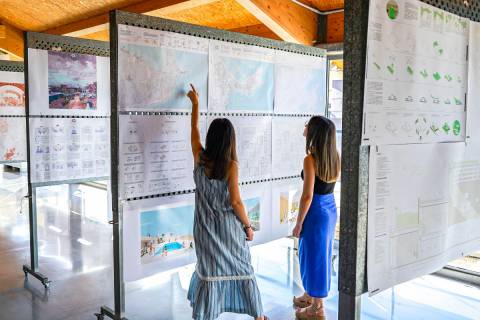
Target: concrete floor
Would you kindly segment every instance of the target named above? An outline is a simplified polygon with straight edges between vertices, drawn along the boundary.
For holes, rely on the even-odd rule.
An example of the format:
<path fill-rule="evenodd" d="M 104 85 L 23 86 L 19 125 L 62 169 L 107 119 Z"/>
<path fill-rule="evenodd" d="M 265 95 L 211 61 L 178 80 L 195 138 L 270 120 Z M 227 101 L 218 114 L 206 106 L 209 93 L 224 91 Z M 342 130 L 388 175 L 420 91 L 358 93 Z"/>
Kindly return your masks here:
<path fill-rule="evenodd" d="M 112 235 L 106 208 L 107 198 L 105 191 L 86 187 L 73 190 L 66 186 L 49 187 L 38 190 L 38 226 L 40 271 L 53 280 L 50 291 L 46 291 L 37 280 L 31 278 L 25 283 L 21 266 L 29 260 L 28 218 L 25 201 L 23 201 L 23 213 L 20 213 L 22 198 L 25 193 L 25 175 L 0 171 L 0 320 L 20 319 L 18 320 L 95 319 L 93 315 L 101 305 L 113 306 L 112 255 Z M 426 276 L 401 285 L 371 298 L 362 296 L 362 319 L 480 319 L 480 288 L 434 276 Z M 265 310 L 272 320 L 294 319 L 291 303 L 292 295 L 301 293 L 298 264 L 291 240 L 284 239 L 252 248 L 252 255 Z M 131 283 L 126 283 L 126 316 L 130 319 L 146 319 L 173 320 L 191 319 L 191 310 L 186 299 L 186 294 L 193 266 L 187 266 Z M 327 319 L 337 319 L 338 294 L 336 284 L 337 278 L 334 274 L 331 293 L 326 301 Z M 75 209 L 73 214 L 69 208 L 69 198 L 74 205 L 81 199 L 85 210 Z M 225 314 L 220 319 L 242 320 L 250 318 L 239 315 Z"/>

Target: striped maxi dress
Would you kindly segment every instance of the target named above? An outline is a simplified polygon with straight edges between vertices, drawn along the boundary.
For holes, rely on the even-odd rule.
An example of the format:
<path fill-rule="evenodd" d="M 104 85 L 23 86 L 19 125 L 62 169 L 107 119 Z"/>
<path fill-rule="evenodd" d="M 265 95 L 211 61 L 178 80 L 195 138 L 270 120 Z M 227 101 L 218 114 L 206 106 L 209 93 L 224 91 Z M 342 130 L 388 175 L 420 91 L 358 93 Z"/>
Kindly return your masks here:
<path fill-rule="evenodd" d="M 214 320 L 223 312 L 230 312 L 250 315 L 255 318 L 263 315 L 261 299 L 251 263 L 251 258 L 242 224 L 236 216 L 230 202 L 227 181 L 210 179 L 206 176 L 204 166 L 197 166 L 194 170 L 194 180 L 196 185 L 195 204 L 194 233 L 195 247 L 197 259 L 196 269 L 192 277 L 188 293 L 188 298 L 193 309 L 193 319 L 200 320 Z"/>

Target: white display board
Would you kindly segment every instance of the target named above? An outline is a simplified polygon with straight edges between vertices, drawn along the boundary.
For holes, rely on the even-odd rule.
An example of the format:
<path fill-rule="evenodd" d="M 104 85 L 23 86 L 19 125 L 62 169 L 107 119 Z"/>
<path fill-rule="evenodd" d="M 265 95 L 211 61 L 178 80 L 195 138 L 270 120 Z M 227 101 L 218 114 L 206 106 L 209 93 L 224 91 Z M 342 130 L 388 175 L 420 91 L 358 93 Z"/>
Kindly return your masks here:
<path fill-rule="evenodd" d="M 264 182 L 262 183 L 243 185 L 240 189 L 241 197 L 253 229 L 254 229 L 254 238 L 252 242 L 249 242 L 249 245 L 258 245 L 272 240 L 272 217 L 271 194 L 271 182 Z"/>
<path fill-rule="evenodd" d="M 191 104 L 186 94 L 190 89 L 190 83 L 194 85 L 200 97 L 199 105 L 201 110 L 207 110 L 207 89 L 209 40 L 202 38 L 164 31 L 147 29 L 131 26 L 119 25 L 119 45 L 118 63 L 119 85 L 118 109 L 122 111 L 128 110 L 143 111 L 177 111 L 182 110 L 191 111 Z"/>
<path fill-rule="evenodd" d="M 467 54 L 469 25 L 468 20 L 416 0 L 371 0 L 370 4 L 364 100 L 364 121 L 363 144 L 395 144 L 464 141 L 466 122 L 465 118 L 467 85 Z"/>
<path fill-rule="evenodd" d="M 110 116 L 110 57 L 104 57 L 74 53 L 36 49 L 28 48 L 29 115 L 79 116 Z"/>
<path fill-rule="evenodd" d="M 24 73 L 20 72 L 0 71 L 0 116 L 5 115 L 25 115 L 25 96 Z"/>
<path fill-rule="evenodd" d="M 272 208 L 272 218 L 271 222 L 272 232 L 272 239 L 277 239 L 288 236 L 291 236 L 298 216 L 300 200 L 303 189 L 303 181 L 299 178 L 295 178 L 291 179 L 272 181 L 272 196 L 271 200 Z"/>
<path fill-rule="evenodd" d="M 235 129 L 239 171 L 240 192 L 255 231 L 255 239 L 250 245 L 260 244 L 288 235 L 295 222 L 301 188 L 301 179 L 269 181 L 274 178 L 298 176 L 302 168 L 305 149 L 304 126 L 312 114 L 324 114 L 326 106 L 326 58 L 309 56 L 254 46 L 120 24 L 118 30 L 119 186 L 119 197 L 123 204 L 125 280 L 131 281 L 192 262 L 194 258 L 190 236 L 185 231 L 193 222 L 194 194 L 183 194 L 194 189 L 193 170 L 193 158 L 191 150 L 191 103 L 186 95 L 192 83 L 199 94 L 201 142 L 204 146 L 208 127 L 215 118 L 229 118 Z M 152 215 L 158 224 L 155 231 L 143 231 L 145 217 Z"/>
<path fill-rule="evenodd" d="M 194 204 L 194 194 L 163 197 L 124 202 L 123 211 L 123 227 L 124 273 L 125 281 L 133 281 L 163 271 L 191 263 L 196 261 L 193 238 Z"/>
<path fill-rule="evenodd" d="M 272 169 L 274 178 L 295 176 L 300 175 L 301 171 L 303 168 L 303 162 L 306 155 L 306 139 L 303 135 L 306 125 L 311 117 L 273 117 L 272 124 Z"/>
<path fill-rule="evenodd" d="M 119 193 L 122 199 L 190 190 L 195 188 L 193 177 L 193 158 L 190 140 L 191 130 L 190 124 L 191 120 L 190 115 L 158 115 L 154 116 L 138 115 L 119 115 L 120 138 L 119 157 Z M 206 118 L 200 117 L 200 128 L 202 140 L 205 138 Z"/>
<path fill-rule="evenodd" d="M 376 150 L 371 151 L 370 160 L 368 238 L 368 289 L 371 295 L 400 283 L 438 270 L 452 260 L 472 252 L 480 248 L 480 148 L 478 144 L 450 143 L 448 144 L 427 144 L 379 146 Z"/>
<path fill-rule="evenodd" d="M 269 113 L 273 112 L 274 84 L 274 50 L 260 47 L 212 40 L 210 41 L 209 62 L 209 94 L 208 109 L 212 112 L 248 112 Z"/>
<path fill-rule="evenodd" d="M 245 182 L 255 181 L 272 178 L 272 117 L 268 116 L 244 116 L 230 115 L 226 117 L 231 121 L 235 129 L 237 154 L 239 163 L 239 182 Z M 212 116 L 208 116 L 208 127 L 214 119 L 220 117 Z"/>
<path fill-rule="evenodd" d="M 26 136 L 26 117 L 0 117 L 0 163 L 5 162 L 9 162 L 26 161 L 27 157 Z"/>
<path fill-rule="evenodd" d="M 106 118 L 45 118 L 35 117 L 29 119 L 30 127 L 30 157 L 31 183 L 38 183 L 77 179 L 81 179 L 110 176 L 110 121 Z"/>
<path fill-rule="evenodd" d="M 16 162 L 21 161 L 26 161 L 27 156 L 25 105 L 25 96 L 24 73 L 20 72 L 0 71 L 0 163 Z"/>
<path fill-rule="evenodd" d="M 317 57 L 281 51 L 275 51 L 275 99 L 274 110 L 276 114 L 309 114 L 324 115 L 326 110 L 326 84 L 327 66 L 326 57 Z"/>
<path fill-rule="evenodd" d="M 477 92 L 480 87 L 480 23 L 470 21 L 469 48 L 468 80 L 468 105 L 472 107 L 467 108 L 467 143 L 480 143 L 480 127 L 478 124 L 478 119 L 480 119 L 480 94 Z"/>

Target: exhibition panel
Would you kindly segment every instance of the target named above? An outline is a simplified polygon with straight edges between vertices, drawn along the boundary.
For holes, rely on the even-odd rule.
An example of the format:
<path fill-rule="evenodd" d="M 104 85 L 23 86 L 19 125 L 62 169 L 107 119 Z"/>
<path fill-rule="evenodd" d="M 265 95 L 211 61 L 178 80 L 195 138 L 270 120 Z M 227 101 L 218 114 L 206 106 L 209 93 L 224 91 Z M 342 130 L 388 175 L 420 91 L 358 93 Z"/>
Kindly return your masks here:
<path fill-rule="evenodd" d="M 474 155 L 467 150 L 475 141 L 471 116 L 474 112 L 471 82 L 472 54 L 472 21 L 480 21 L 480 8 L 477 2 L 432 0 L 372 0 L 345 2 L 344 77 L 343 85 L 342 140 L 342 175 L 339 278 L 339 319 L 356 319 L 360 317 L 361 295 L 368 291 L 374 294 L 414 277 L 433 272 L 447 262 L 430 261 L 424 251 L 428 244 L 441 260 L 453 252 L 458 256 L 474 249 L 476 235 L 472 234 L 469 243 L 452 249 L 456 244 L 451 236 L 458 233 L 457 220 L 447 221 L 433 233 L 423 227 L 419 217 L 433 214 L 450 219 L 451 213 L 463 215 L 467 211 L 475 224 L 474 207 L 451 210 L 458 201 L 457 196 L 468 194 L 469 203 L 475 203 L 476 196 L 464 188 L 465 184 L 471 186 L 477 182 Z M 441 211 L 420 209 L 419 200 L 427 200 L 423 204 L 442 203 L 441 198 L 449 202 Z M 435 157 L 444 154 L 444 147 L 460 154 L 449 155 L 444 163 Z M 415 250 L 415 257 L 406 255 L 402 248 L 405 243 Z M 410 188 L 417 189 L 418 183 L 426 187 L 413 197 Z M 410 172 L 411 176 L 394 173 L 393 168 Z M 399 192 L 406 192 L 404 200 L 398 204 Z M 404 236 L 401 241 L 392 242 L 389 237 Z M 451 240 L 429 241 L 442 235 Z M 400 154 L 406 165 L 396 160 L 401 151 L 407 154 Z M 396 228 L 396 222 L 407 224 L 406 228 Z M 431 180 L 441 181 L 447 185 L 433 185 Z M 422 171 L 423 178 L 416 176 Z M 432 166 L 437 174 L 432 175 Z"/>
<path fill-rule="evenodd" d="M 239 164 L 240 191 L 255 234 L 253 246 L 289 235 L 295 221 L 301 187 L 300 174 L 305 154 L 304 127 L 311 116 L 326 114 L 326 51 L 321 49 L 259 38 L 151 17 L 116 11 L 111 13 L 110 30 L 111 34 L 112 132 L 118 132 L 118 137 L 112 136 L 112 204 L 114 219 L 114 237 L 116 269 L 116 298 L 114 310 L 102 306 L 101 314 L 112 317 L 125 315 L 125 281 L 134 281 L 195 261 L 193 234 L 194 206 L 193 158 L 190 143 L 191 104 L 186 95 L 192 83 L 199 94 L 201 140 L 204 141 L 209 124 L 216 118 L 228 118 L 236 129 L 236 141 Z M 297 98 L 301 100 L 297 109 L 292 102 Z"/>
<path fill-rule="evenodd" d="M 469 20 L 418 1 L 399 0 L 387 2 L 380 0 L 370 2 L 365 83 L 364 115 L 364 125 L 363 140 L 365 144 L 427 143 L 465 140 L 465 122 L 467 86 Z"/>
<path fill-rule="evenodd" d="M 475 104 L 478 84 L 477 73 L 480 63 L 478 59 L 478 23 L 418 1 L 406 0 L 385 2 L 376 0 L 371 2 L 366 71 L 364 134 L 364 142 L 371 145 L 369 173 L 368 228 L 368 291 L 372 295 L 395 285 L 438 270 L 452 260 L 477 250 L 480 246 L 480 173 L 479 132 L 472 123 L 477 115 Z"/>
<path fill-rule="evenodd" d="M 23 69 L 23 63 L 19 62 L 0 61 L 0 163 L 6 164 L 10 163 L 26 161 L 26 140 L 25 135 L 26 129 L 25 106 L 25 89 Z"/>
<path fill-rule="evenodd" d="M 38 279 L 48 288 L 50 282 L 47 277 L 38 272 L 37 205 L 37 188 L 55 185 L 81 183 L 108 179 L 110 168 L 110 152 L 109 148 L 110 134 L 109 122 L 110 110 L 109 55 L 108 43 L 35 33 L 26 32 L 25 37 L 25 73 L 26 95 L 26 115 L 28 120 L 26 124 L 27 144 L 30 239 L 30 266 L 24 265 L 23 270 L 26 277 L 28 273 Z"/>

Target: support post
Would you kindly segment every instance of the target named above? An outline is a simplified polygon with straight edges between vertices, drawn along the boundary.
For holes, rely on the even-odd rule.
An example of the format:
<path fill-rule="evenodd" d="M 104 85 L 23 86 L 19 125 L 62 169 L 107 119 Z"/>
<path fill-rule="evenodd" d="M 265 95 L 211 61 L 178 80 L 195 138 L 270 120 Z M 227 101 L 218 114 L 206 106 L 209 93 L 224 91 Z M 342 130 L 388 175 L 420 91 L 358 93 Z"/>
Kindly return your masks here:
<path fill-rule="evenodd" d="M 101 307 L 100 313 L 96 314 L 97 319 L 104 319 L 105 316 L 115 320 L 127 320 L 124 318 L 125 308 L 125 291 L 123 275 L 123 246 L 122 229 L 123 219 L 121 216 L 121 205 L 119 200 L 118 187 L 118 170 L 119 156 L 118 152 L 119 148 L 118 133 L 118 116 L 117 99 L 118 83 L 117 85 L 118 73 L 117 64 L 118 58 L 118 26 L 116 16 L 116 11 L 110 11 L 110 55 L 111 111 L 111 180 L 112 216 L 113 221 L 109 222 L 113 225 L 113 258 L 114 280 L 114 311 L 106 306 Z"/>
<path fill-rule="evenodd" d="M 45 289 L 49 289 L 51 281 L 44 275 L 38 272 L 38 249 L 37 226 L 36 195 L 36 189 L 31 182 L 31 167 L 29 130 L 30 132 L 29 119 L 29 99 L 28 70 L 28 33 L 24 33 L 24 59 L 25 65 L 24 69 L 25 81 L 25 95 L 27 98 L 25 99 L 26 123 L 27 160 L 28 166 L 28 191 L 29 213 L 30 252 L 30 266 L 26 265 L 23 265 L 23 271 L 25 275 L 25 279 L 28 280 L 28 274 L 39 280 L 44 285 Z"/>
<path fill-rule="evenodd" d="M 361 147 L 363 116 L 363 104 L 368 20 L 369 0 L 346 0 L 345 6 L 344 76 L 343 97 L 343 109 L 342 164 L 341 209 L 340 223 L 339 272 L 339 319 L 346 320 L 360 319 L 361 309 L 360 295 L 366 291 L 366 248 L 367 226 L 368 174 L 368 147 Z"/>

